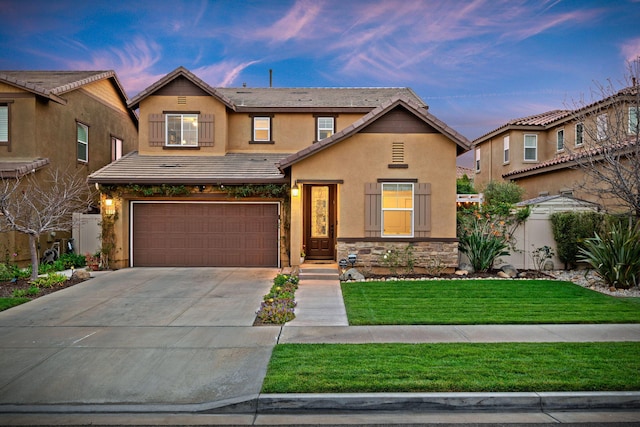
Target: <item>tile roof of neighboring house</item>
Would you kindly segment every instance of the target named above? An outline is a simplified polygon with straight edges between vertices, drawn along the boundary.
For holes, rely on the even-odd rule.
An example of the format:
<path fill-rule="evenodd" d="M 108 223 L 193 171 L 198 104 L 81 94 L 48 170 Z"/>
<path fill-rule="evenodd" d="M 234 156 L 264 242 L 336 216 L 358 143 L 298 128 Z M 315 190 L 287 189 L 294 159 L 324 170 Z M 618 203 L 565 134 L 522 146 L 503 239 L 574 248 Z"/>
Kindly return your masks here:
<path fill-rule="evenodd" d="M 284 175 L 275 164 L 288 155 L 287 153 L 278 154 L 270 153 L 229 153 L 223 156 L 183 156 L 173 155 L 169 156 L 161 155 L 157 156 L 141 155 L 137 152 L 133 152 L 91 174 L 89 178 L 89 183 L 110 184 L 182 184 L 189 185 L 212 184 L 276 183 L 285 182 Z"/>
<path fill-rule="evenodd" d="M 134 109 L 138 108 L 141 101 L 169 83 L 178 77 L 184 77 L 206 92 L 217 98 L 228 107 L 235 111 L 250 111 L 254 109 L 283 109 L 290 108 L 295 109 L 308 108 L 317 109 L 346 108 L 355 111 L 359 108 L 366 112 L 391 99 L 402 97 L 413 100 L 417 104 L 425 107 L 424 102 L 409 88 L 245 88 L 228 88 L 212 87 L 184 67 L 179 67 L 174 70 L 135 96 L 129 103 L 130 108 Z"/>
<path fill-rule="evenodd" d="M 472 144 L 476 145 L 491 137 L 508 129 L 526 127 L 536 127 L 543 128 L 559 120 L 566 118 L 572 114 L 572 110 L 552 110 L 547 112 L 511 120 L 505 124 L 475 139 Z"/>
<path fill-rule="evenodd" d="M 471 180 L 473 180 L 473 176 L 475 171 L 471 168 L 464 167 L 460 166 L 457 166 L 456 176 L 457 178 L 461 178 L 465 175 Z"/>
<path fill-rule="evenodd" d="M 599 146 L 591 149 L 563 155 L 559 156 L 547 161 L 536 164 L 520 169 L 511 171 L 502 175 L 503 178 L 521 178 L 536 173 L 547 172 L 572 166 L 581 159 L 591 156 L 597 157 L 605 150 L 615 150 L 613 151 L 624 150 L 637 144 L 636 139 L 631 139 L 617 144 L 609 144 L 605 146 Z"/>
<path fill-rule="evenodd" d="M 566 195 L 559 195 L 551 195 L 541 196 L 523 201 L 517 203 L 516 206 L 520 207 L 525 206 L 529 206 L 541 204 L 550 201 L 558 199 L 565 199 L 577 202 L 586 206 L 598 206 L 598 204 Z"/>
<path fill-rule="evenodd" d="M 22 159 L 0 160 L 0 178 L 18 178 L 35 171 L 49 164 L 50 162 L 48 158 L 38 158 L 36 159 Z"/>
<path fill-rule="evenodd" d="M 0 71 L 0 81 L 20 88 L 62 104 L 66 103 L 61 95 L 79 88 L 87 84 L 106 79 L 112 79 L 120 93 L 125 104 L 127 96 L 114 71 L 108 70 L 106 71 Z"/>
<path fill-rule="evenodd" d="M 279 166 L 282 170 L 314 154 L 347 138 L 356 133 L 386 113 L 399 106 L 402 106 L 420 118 L 456 143 L 458 147 L 459 154 L 470 149 L 470 142 L 463 136 L 429 113 L 423 106 L 405 98 L 398 98 L 387 101 L 342 130 L 323 140 L 287 157 L 280 162 Z"/>

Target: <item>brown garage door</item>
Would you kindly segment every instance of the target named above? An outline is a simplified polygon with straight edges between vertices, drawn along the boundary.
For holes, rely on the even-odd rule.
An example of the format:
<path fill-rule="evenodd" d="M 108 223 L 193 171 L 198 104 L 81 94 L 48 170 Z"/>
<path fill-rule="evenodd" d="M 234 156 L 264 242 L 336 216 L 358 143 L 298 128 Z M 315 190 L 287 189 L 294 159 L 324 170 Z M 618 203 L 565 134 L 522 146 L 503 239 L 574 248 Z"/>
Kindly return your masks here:
<path fill-rule="evenodd" d="M 278 266 L 278 204 L 208 203 L 133 203 L 133 266 L 227 266 L 272 267 Z"/>

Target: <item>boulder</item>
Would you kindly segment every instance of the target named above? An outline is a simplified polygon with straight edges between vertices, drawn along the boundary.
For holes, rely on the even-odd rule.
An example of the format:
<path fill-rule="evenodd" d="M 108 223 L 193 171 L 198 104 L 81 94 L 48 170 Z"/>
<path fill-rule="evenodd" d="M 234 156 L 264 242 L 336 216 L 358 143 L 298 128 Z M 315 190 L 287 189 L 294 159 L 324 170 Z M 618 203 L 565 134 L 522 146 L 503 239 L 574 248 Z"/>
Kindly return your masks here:
<path fill-rule="evenodd" d="M 473 267 L 470 263 L 462 262 L 458 267 L 459 270 L 466 271 L 470 274 L 474 273 L 475 271 Z"/>
<path fill-rule="evenodd" d="M 469 273 L 469 271 L 461 269 L 460 270 L 456 270 L 454 274 L 458 276 L 467 276 Z"/>
<path fill-rule="evenodd" d="M 549 259 L 545 261 L 542 267 L 542 270 L 545 271 L 550 271 L 555 270 L 555 266 L 552 260 Z"/>
<path fill-rule="evenodd" d="M 354 268 L 351 268 L 345 272 L 340 276 L 340 280 L 346 281 L 347 280 L 364 280 L 365 278 L 358 270 Z"/>
<path fill-rule="evenodd" d="M 517 277 L 518 273 L 517 269 L 513 266 L 508 264 L 506 264 L 501 267 L 501 271 L 507 274 L 509 278 L 510 277 L 513 278 Z"/>
<path fill-rule="evenodd" d="M 505 272 L 503 271 L 498 271 L 497 276 L 501 278 L 511 278 L 511 276 Z"/>
<path fill-rule="evenodd" d="M 75 270 L 73 273 L 73 277 L 77 277 L 76 278 L 85 280 L 90 278 L 91 276 L 91 272 L 83 269 L 79 269 L 81 270 Z"/>

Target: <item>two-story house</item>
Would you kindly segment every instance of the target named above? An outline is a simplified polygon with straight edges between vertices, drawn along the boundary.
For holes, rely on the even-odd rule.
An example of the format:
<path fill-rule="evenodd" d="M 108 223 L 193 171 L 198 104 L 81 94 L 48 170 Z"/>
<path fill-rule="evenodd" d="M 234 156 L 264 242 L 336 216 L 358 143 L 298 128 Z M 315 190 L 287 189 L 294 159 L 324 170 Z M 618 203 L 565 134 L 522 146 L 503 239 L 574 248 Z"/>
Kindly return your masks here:
<path fill-rule="evenodd" d="M 103 194 L 104 214 L 113 218 L 114 253 L 110 257 L 111 266 L 278 266 L 299 265 L 302 252 L 308 259 L 339 260 L 354 252 L 361 262 L 372 262 L 391 247 L 414 245 L 417 259 L 438 258 L 451 267 L 457 266 L 456 211 L 456 156 L 470 148 L 469 141 L 429 113 L 427 105 L 409 88 L 213 88 L 182 66 L 138 94 L 128 104 L 140 113 L 139 149 L 89 176 L 90 182 L 99 184 Z"/>
<path fill-rule="evenodd" d="M 601 184 L 591 180 L 579 164 L 594 160 L 593 167 L 598 167 L 598 155 L 603 147 L 622 153 L 631 148 L 637 150 L 638 134 L 638 86 L 632 86 L 596 102 L 571 110 L 556 110 L 513 120 L 474 140 L 475 170 L 475 187 L 480 190 L 489 182 L 507 180 L 515 182 L 525 189 L 524 199 L 550 195 L 566 195 L 604 205 L 613 210 L 620 209 L 618 201 L 610 197 L 596 196 L 593 191 L 585 191 L 585 187 L 593 188 Z"/>
<path fill-rule="evenodd" d="M 0 71 L 0 178 L 15 179 L 34 173 L 37 179 L 44 178 L 43 168 L 53 168 L 73 172 L 78 171 L 86 176 L 137 147 L 137 118 L 134 112 L 127 107 L 127 97 L 114 71 Z M 16 262 L 29 260 L 29 249 L 27 237 L 18 233 L 0 233 L 0 253 L 17 253 Z M 41 236 L 41 249 L 50 244 L 51 236 Z M 68 238 L 70 234 L 60 233 L 56 238 Z"/>

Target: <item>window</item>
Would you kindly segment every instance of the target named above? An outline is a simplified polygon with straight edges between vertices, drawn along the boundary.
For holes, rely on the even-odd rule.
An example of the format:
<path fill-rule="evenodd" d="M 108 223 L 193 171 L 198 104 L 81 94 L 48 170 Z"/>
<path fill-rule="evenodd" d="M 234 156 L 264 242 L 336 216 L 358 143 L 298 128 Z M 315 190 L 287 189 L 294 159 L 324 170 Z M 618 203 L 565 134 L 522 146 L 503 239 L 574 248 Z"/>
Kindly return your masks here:
<path fill-rule="evenodd" d="M 509 163 L 509 158 L 510 140 L 510 136 L 505 136 L 503 140 L 503 163 Z"/>
<path fill-rule="evenodd" d="M 76 122 L 77 128 L 77 160 L 83 162 L 88 162 L 88 126 L 78 122 Z"/>
<path fill-rule="evenodd" d="M 480 149 L 478 148 L 476 148 L 475 153 L 475 158 L 476 172 L 480 172 Z"/>
<path fill-rule="evenodd" d="M 198 146 L 198 114 L 166 114 L 166 137 L 165 141 L 167 146 Z"/>
<path fill-rule="evenodd" d="M 524 134 L 524 161 L 537 161 L 537 135 L 531 134 Z"/>
<path fill-rule="evenodd" d="M 414 194 L 413 187 L 413 183 L 382 183 L 382 236 L 391 237 L 413 237 L 413 200 Z"/>
<path fill-rule="evenodd" d="M 5 105 L 0 104 L 0 145 L 7 145 L 9 141 L 9 106 L 5 104 Z"/>
<path fill-rule="evenodd" d="M 317 117 L 317 141 L 320 141 L 333 135 L 335 131 L 335 121 L 334 117 Z"/>
<path fill-rule="evenodd" d="M 563 151 L 564 149 L 564 129 L 561 129 L 557 131 L 557 151 Z"/>
<path fill-rule="evenodd" d="M 115 161 L 122 157 L 123 141 L 120 139 L 112 136 L 111 141 L 111 161 Z"/>
<path fill-rule="evenodd" d="M 601 114 L 596 117 L 596 126 L 597 138 L 598 140 L 602 140 L 606 139 L 607 135 L 608 125 L 608 120 L 606 112 L 605 114 Z"/>
<path fill-rule="evenodd" d="M 629 126 L 628 133 L 637 135 L 639 132 L 639 112 L 640 108 L 636 106 L 634 107 L 629 107 Z"/>
<path fill-rule="evenodd" d="M 578 146 L 582 146 L 584 142 L 584 127 L 583 123 L 577 123 L 575 127 L 575 145 Z"/>
<path fill-rule="evenodd" d="M 260 142 L 271 142 L 271 117 L 253 117 L 253 141 Z"/>

